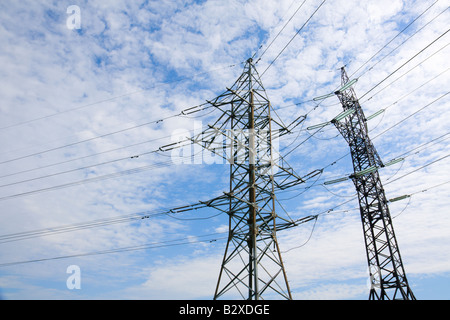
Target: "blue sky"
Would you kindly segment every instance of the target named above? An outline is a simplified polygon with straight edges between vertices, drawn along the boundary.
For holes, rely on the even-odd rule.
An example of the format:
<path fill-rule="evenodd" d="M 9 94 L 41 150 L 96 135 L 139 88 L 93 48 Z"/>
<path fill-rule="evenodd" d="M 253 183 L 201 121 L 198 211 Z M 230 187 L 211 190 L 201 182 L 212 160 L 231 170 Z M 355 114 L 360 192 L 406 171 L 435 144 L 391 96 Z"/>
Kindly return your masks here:
<path fill-rule="evenodd" d="M 0 6 L 0 83 L 0 144 L 0 188 L 1 236 L 121 217 L 145 211 L 151 218 L 0 243 L 0 294 L 3 299 L 212 299 L 226 242 L 222 239 L 229 219 L 210 208 L 174 216 L 154 215 L 162 210 L 210 199 L 229 189 L 228 165 L 174 164 L 169 153 L 149 153 L 170 142 L 175 130 L 194 130 L 196 120 L 205 126 L 221 115 L 217 111 L 172 118 L 183 110 L 212 99 L 232 85 L 243 70 L 243 63 L 257 51 L 257 58 L 264 52 L 257 66 L 274 109 L 285 124 L 308 112 L 305 123 L 279 143 L 289 154 L 287 161 L 301 175 L 326 167 L 319 179 L 276 196 L 292 219 L 322 213 L 316 221 L 277 234 L 294 299 L 368 299 L 366 259 L 362 231 L 353 184 L 349 181 L 326 187 L 322 183 L 351 173 L 351 160 L 348 154 L 348 146 L 332 125 L 312 137 L 306 127 L 327 121 L 341 113 L 337 98 L 329 98 L 319 105 L 309 100 L 340 87 L 339 70 L 344 64 L 352 78 L 359 77 L 354 87 L 367 116 L 385 108 L 385 113 L 369 121 L 370 136 L 384 162 L 406 153 L 405 161 L 380 171 L 388 199 L 412 193 L 412 198 L 390 204 L 397 238 L 410 285 L 418 299 L 448 299 L 450 275 L 449 195 L 448 129 L 449 109 L 449 69 L 448 1 L 346 1 L 328 0 L 276 60 L 270 64 L 322 1 L 307 0 L 275 40 L 276 35 L 304 1 L 232 1 L 1 1 Z M 66 269 L 73 264 L 81 268 L 81 290 L 68 290 Z M 66 25 L 68 6 L 80 7 L 81 28 L 70 30 Z M 91 179 L 155 164 L 153 168 L 87 183 Z M 83 256 L 83 254 L 123 248 L 136 248 L 147 244 L 147 249 Z M 51 260 L 5 266 L 6 263 L 47 259 Z"/>

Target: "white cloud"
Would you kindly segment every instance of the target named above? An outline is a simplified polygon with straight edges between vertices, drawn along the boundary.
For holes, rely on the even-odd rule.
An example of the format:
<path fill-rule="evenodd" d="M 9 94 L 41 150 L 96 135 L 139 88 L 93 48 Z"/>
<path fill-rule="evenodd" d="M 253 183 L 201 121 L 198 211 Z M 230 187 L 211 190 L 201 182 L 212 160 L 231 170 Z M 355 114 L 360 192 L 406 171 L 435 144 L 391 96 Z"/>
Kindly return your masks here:
<path fill-rule="evenodd" d="M 162 262 L 158 265 L 146 270 L 147 274 L 145 282 L 137 286 L 126 289 L 124 296 L 130 299 L 145 299 L 168 300 L 203 299 L 212 300 L 222 257 L 218 255 L 190 258 L 183 257 Z"/>
<path fill-rule="evenodd" d="M 0 13 L 1 64 L 0 79 L 0 137 L 2 152 L 0 162 L 39 153 L 0 165 L 0 176 L 31 169 L 37 170 L 1 178 L 1 185 L 100 163 L 149 151 L 169 142 L 171 133 L 178 128 L 192 129 L 192 120 L 205 120 L 203 126 L 215 120 L 217 112 L 205 118 L 175 118 L 44 153 L 40 152 L 117 131 L 171 115 L 212 98 L 232 85 L 242 70 L 242 64 L 263 42 L 262 53 L 301 2 L 257 1 L 85 2 L 81 2 L 82 30 L 68 30 L 66 26 L 66 3 L 7 1 Z M 270 67 L 262 79 L 274 108 L 288 106 L 330 92 L 339 86 L 339 68 L 346 63 L 349 74 L 354 72 L 429 5 L 415 1 L 335 2 L 328 0 L 308 25 Z M 131 175 L 0 201 L 2 216 L 0 235 L 108 218 L 124 214 L 193 203 L 228 190 L 228 167 L 192 165 L 161 167 Z M 122 297 L 191 298 L 210 298 L 214 290 L 222 253 L 195 246 L 191 250 L 158 251 L 147 260 L 139 255 L 119 254 L 75 261 L 87 261 L 85 287 L 79 296 L 118 298 Z M 355 201 L 335 210 L 350 210 L 321 216 L 310 240 L 304 247 L 285 253 L 286 267 L 295 298 L 349 299 L 365 297 L 365 255 L 361 228 Z M 226 230 L 227 217 L 223 215 L 203 221 L 183 221 L 167 218 L 149 220 L 140 224 L 124 224 L 0 245 L 0 263 L 56 256 L 130 246 Z M 448 47 L 437 53 L 417 68 L 405 73 L 448 43 L 448 34 L 361 100 L 367 116 L 389 106 L 384 115 L 369 122 L 373 138 L 446 92 L 450 79 L 448 73 L 413 91 L 448 68 Z M 448 206 L 448 184 L 430 191 L 413 195 L 411 205 L 393 222 L 407 272 L 413 277 L 449 272 L 450 263 L 447 230 L 450 224 L 443 208 Z M 353 76 L 360 76 L 355 90 L 360 97 L 447 29 L 448 13 L 443 2 L 437 2 L 427 13 Z M 373 140 L 384 161 L 389 160 L 447 132 L 448 98 L 444 98 Z M 334 127 L 330 126 L 312 138 L 307 132 L 300 132 L 296 144 L 310 138 L 291 154 L 287 161 L 302 175 L 328 165 L 318 184 L 351 172 L 350 156 L 329 165 L 349 151 L 347 146 Z M 419 191 L 448 180 L 449 162 L 444 160 L 391 183 L 387 183 L 447 154 L 448 139 L 407 158 L 404 164 L 382 169 L 381 173 L 388 198 Z M 0 269 L 4 298 L 17 298 L 31 288 L 26 298 L 37 297 L 39 291 L 48 297 L 75 297 L 65 291 L 64 260 L 59 264 L 47 263 Z M 166 156 L 157 153 L 21 184 L 0 188 L 0 197 L 50 187 L 169 160 Z M 350 182 L 328 187 L 332 193 L 319 186 L 280 194 L 279 199 L 297 196 L 282 203 L 294 218 L 322 212 L 348 200 L 355 190 Z M 311 102 L 281 109 L 276 113 L 287 123 L 311 110 L 302 128 L 332 119 L 341 109 L 336 98 L 330 98 L 313 111 L 316 104 Z M 257 64 L 259 72 L 263 72 L 321 1 L 308 1 Z M 287 250 L 305 242 L 310 234 L 312 223 L 279 235 L 281 248 Z M 373 65 L 429 21 L 433 21 L 370 70 Z M 213 216 L 216 210 L 195 211 L 188 217 Z M 402 211 L 407 202 L 391 204 L 392 216 Z M 134 270 L 134 276 L 120 278 L 122 266 L 126 271 Z M 284 147 L 294 139 L 295 134 L 281 142 Z M 205 256 L 196 255 L 194 250 L 205 250 Z M 63 274 L 56 279 L 53 275 L 61 270 Z M 19 280 L 25 274 L 29 282 Z M 103 273 L 94 273 L 97 266 Z"/>

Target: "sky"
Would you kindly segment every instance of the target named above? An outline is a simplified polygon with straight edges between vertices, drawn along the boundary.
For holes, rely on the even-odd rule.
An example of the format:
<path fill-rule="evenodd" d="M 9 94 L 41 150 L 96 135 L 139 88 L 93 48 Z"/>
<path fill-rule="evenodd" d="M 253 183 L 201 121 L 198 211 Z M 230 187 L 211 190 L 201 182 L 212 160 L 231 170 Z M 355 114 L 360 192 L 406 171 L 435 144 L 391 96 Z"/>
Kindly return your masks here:
<path fill-rule="evenodd" d="M 353 171 L 347 143 L 331 125 L 314 134 L 307 127 L 330 121 L 343 110 L 335 96 L 319 102 L 312 100 L 340 88 L 340 68 L 344 66 L 350 78 L 359 80 L 353 86 L 366 116 L 385 111 L 368 122 L 370 136 L 384 163 L 402 156 L 405 161 L 379 170 L 388 200 L 408 194 L 409 198 L 388 204 L 408 281 L 417 299 L 450 299 L 450 218 L 448 214 L 450 185 L 449 138 L 450 99 L 448 1 L 438 0 L 340 1 L 336 0 L 144 1 L 4 1 L 0 2 L 0 148 L 0 299 L 212 299 L 226 243 L 227 216 L 211 208 L 170 215 L 166 210 L 205 201 L 222 194 L 229 189 L 229 168 L 228 164 L 177 163 L 170 152 L 155 151 L 177 140 L 176 134 L 214 123 L 221 111 L 210 109 L 185 116 L 181 112 L 215 98 L 231 86 L 243 71 L 244 63 L 252 56 L 276 116 L 287 125 L 302 115 L 308 115 L 292 134 L 281 138 L 280 151 L 300 176 L 317 169 L 325 169 L 318 178 L 276 195 L 280 204 L 277 208 L 295 219 L 318 214 L 318 219 L 277 234 L 293 299 L 367 300 L 369 294 L 367 265 L 360 215 L 351 180 L 327 186 L 324 182 L 347 176 Z"/>

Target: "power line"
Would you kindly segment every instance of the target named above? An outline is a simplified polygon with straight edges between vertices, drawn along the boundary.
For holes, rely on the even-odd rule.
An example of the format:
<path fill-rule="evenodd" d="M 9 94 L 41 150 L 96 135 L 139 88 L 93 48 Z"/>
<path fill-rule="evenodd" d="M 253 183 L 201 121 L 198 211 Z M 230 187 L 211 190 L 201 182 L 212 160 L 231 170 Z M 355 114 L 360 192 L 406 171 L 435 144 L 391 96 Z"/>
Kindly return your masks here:
<path fill-rule="evenodd" d="M 373 65 L 365 72 L 362 75 L 367 72 L 372 70 L 376 65 L 380 63 L 389 56 L 396 50 L 403 45 L 410 39 L 415 35 L 424 29 L 425 27 L 436 19 L 446 11 L 449 7 L 448 7 L 445 9 L 431 20 L 414 33 L 405 40 L 400 44 L 392 50 L 386 55 L 381 59 L 378 61 Z"/>
<path fill-rule="evenodd" d="M 255 65 L 259 62 L 267 51 L 272 45 L 284 30 L 286 27 L 290 22 L 297 14 L 299 11 L 303 6 L 306 1 L 307 0 L 304 0 L 294 13 L 289 19 L 283 26 L 282 28 L 270 43 L 259 57 L 257 61 L 256 60 Z M 255 54 L 256 56 L 256 53 Z"/>
<path fill-rule="evenodd" d="M 133 159 L 146 155 L 152 154 L 157 152 L 160 150 L 153 150 L 155 151 L 151 151 L 143 153 L 136 154 L 132 156 L 129 156 L 111 160 L 104 162 L 92 165 L 77 168 L 64 171 L 45 175 L 46 176 L 42 176 L 28 179 L 0 185 L 0 188 L 7 187 L 11 186 L 28 182 L 30 182 L 60 175 L 88 169 L 105 165 L 115 163 L 121 161 Z"/>
<path fill-rule="evenodd" d="M 97 182 L 109 179 L 116 178 L 124 176 L 138 173 L 146 171 L 171 165 L 172 163 L 170 160 L 165 162 L 152 164 L 131 169 L 113 173 L 95 177 L 81 180 L 73 182 L 66 183 L 55 186 L 43 188 L 26 192 L 5 196 L 0 198 L 0 201 L 8 200 L 20 197 L 32 195 L 48 191 L 51 191 L 84 184 L 88 183 Z"/>
<path fill-rule="evenodd" d="M 408 116 L 404 118 L 400 121 L 390 127 L 386 129 L 382 132 L 377 135 L 372 139 L 374 139 L 382 135 L 388 131 L 392 129 L 402 123 L 415 115 L 420 112 L 434 104 L 436 102 L 448 95 L 450 92 L 450 91 L 449 91 L 426 105 Z"/>
<path fill-rule="evenodd" d="M 413 156 L 426 149 L 449 138 L 441 139 L 447 136 L 450 135 L 450 132 L 440 135 L 440 136 L 420 145 L 392 158 L 395 159 L 401 159 L 401 158 L 405 159 L 411 156 Z M 324 188 L 324 183 L 316 183 L 320 180 L 336 180 L 343 177 L 342 175 L 338 177 L 324 178 L 318 178 L 312 185 L 307 187 L 295 188 L 289 190 L 279 191 L 282 192 L 289 192 L 296 191 L 300 189 L 304 189 L 304 191 L 297 195 L 289 198 L 283 199 L 281 200 L 289 200 L 294 198 L 300 195 L 313 187 L 318 186 L 323 186 Z M 327 165 L 318 171 L 323 171 L 327 168 L 334 165 L 339 161 L 351 154 L 349 152 L 341 157 Z M 331 192 L 326 188 L 325 189 L 334 195 L 337 195 Z M 351 174 L 347 174 L 345 177 L 347 178 Z M 437 142 L 435 141 L 442 139 L 443 140 Z M 413 154 L 409 154 L 415 151 L 417 151 Z M 418 151 L 418 149 L 422 149 Z"/>
<path fill-rule="evenodd" d="M 0 238 L 0 244 L 22 240 L 53 235 L 100 227 L 110 226 L 111 225 L 130 222 L 148 219 L 156 216 L 168 214 L 166 213 L 170 211 L 151 212 L 150 211 L 133 214 L 120 216 L 109 218 L 93 220 L 93 221 L 86 222 L 55 227 L 16 233 L 1 235 Z"/>
<path fill-rule="evenodd" d="M 430 9 L 440 0 L 437 0 L 424 10 L 407 25 L 381 48 L 355 71 L 354 71 L 350 77 L 351 77 L 355 74 L 368 63 L 372 60 L 384 49 L 398 37 L 402 34 L 413 24 L 419 19 Z M 374 65 L 368 69 L 368 70 L 361 74 L 358 78 L 360 77 L 367 72 L 373 69 L 374 66 L 380 62 L 394 51 L 397 49 L 413 36 L 416 34 L 425 27 L 431 22 L 433 21 L 448 8 L 447 8 L 437 16 L 435 17 L 429 22 L 422 27 L 398 46 L 379 61 Z"/>
<path fill-rule="evenodd" d="M 297 31 L 294 35 L 289 41 L 281 50 L 278 54 L 265 70 L 263 72 L 260 77 L 262 77 L 266 72 L 281 55 L 284 51 L 291 43 L 295 38 L 304 28 L 313 17 L 326 1 L 327 0 L 323 0 L 322 2 L 315 10 L 301 27 Z"/>
<path fill-rule="evenodd" d="M 317 223 L 318 217 L 318 215 L 315 216 L 315 217 L 313 226 L 310 234 L 307 240 L 302 244 L 298 246 L 294 247 L 282 252 L 282 253 L 286 253 L 291 251 L 294 250 L 301 248 L 307 245 L 311 239 L 315 229 Z"/>
<path fill-rule="evenodd" d="M 8 177 L 25 173 L 28 173 L 33 171 L 45 169 L 63 164 L 66 164 L 72 162 L 81 160 L 100 155 L 121 150 L 128 148 L 134 147 L 145 144 L 164 139 L 171 137 L 172 136 L 163 136 L 165 137 L 161 137 L 148 140 L 142 142 L 136 143 L 130 145 L 124 146 L 117 148 L 104 151 L 84 156 L 63 161 L 35 168 L 24 170 L 17 172 L 9 173 L 2 176 L 0 176 L 0 179 Z M 128 156 L 131 157 L 133 156 Z"/>
<path fill-rule="evenodd" d="M 429 56 L 413 67 L 396 79 L 365 100 L 365 102 L 369 101 L 376 95 L 382 91 L 386 89 L 392 85 L 397 81 L 409 73 L 416 68 L 420 66 L 450 45 L 450 43 L 448 43 Z M 311 102 L 317 101 L 317 97 L 310 99 L 304 101 L 276 108 L 278 110 L 292 107 Z M 417 90 L 429 82 L 430 82 L 443 74 L 449 70 L 450 68 L 447 69 L 440 73 L 436 76 L 430 80 L 426 82 L 416 89 Z M 339 105 L 339 101 L 335 103 L 330 105 L 324 106 L 329 107 Z M 325 99 L 323 99 L 320 103 L 315 106 L 313 110 L 317 109 L 320 105 Z M 371 88 L 370 90 L 365 93 L 363 97 L 369 93 L 373 89 L 377 86 Z M 409 94 L 413 93 L 416 90 L 412 90 Z M 364 75 L 362 75 L 355 79 L 359 79 Z M 388 75 L 389 78 L 394 72 Z M 333 96 L 331 93 L 329 97 Z M 397 100 L 394 104 L 398 102 Z"/>
<path fill-rule="evenodd" d="M 450 132 L 448 132 L 423 144 L 410 150 L 403 153 L 395 157 L 396 158 L 407 157 L 406 155 L 415 151 L 418 149 L 420 149 L 425 146 L 436 141 L 441 139 L 449 135 L 450 135 Z M 450 138 L 450 137 L 448 137 L 442 140 L 443 141 L 447 139 Z M 423 149 L 420 151 L 418 151 L 414 154 L 416 154 L 422 151 Z M 432 146 L 438 143 L 438 142 L 435 143 L 431 145 Z M 429 145 L 427 148 L 430 147 Z M 441 142 L 440 140 L 439 142 Z M 425 147 L 424 149 L 426 149 Z"/>
<path fill-rule="evenodd" d="M 241 63 L 238 63 L 218 68 L 207 70 L 209 71 L 202 72 L 192 75 L 178 79 L 173 80 L 159 83 L 150 88 L 138 90 L 109 98 L 101 100 L 80 106 L 72 108 L 52 114 L 45 116 L 25 121 L 3 127 L 0 128 L 0 130 L 8 129 L 14 127 L 19 126 L 46 119 L 62 114 L 71 112 L 107 102 L 113 101 L 121 98 L 145 92 L 151 89 L 153 89 L 159 86 L 170 84 L 183 81 L 190 79 L 192 80 L 194 77 L 206 74 L 228 68 L 233 68 Z"/>
<path fill-rule="evenodd" d="M 145 220 L 161 216 L 166 216 L 173 219 L 186 220 L 204 220 L 213 218 L 218 215 L 188 219 L 184 219 L 178 218 L 174 215 L 190 211 L 194 211 L 208 207 L 207 202 L 199 202 L 194 204 L 175 208 L 146 211 L 138 213 L 123 215 L 107 218 L 72 224 L 41 229 L 14 233 L 10 234 L 0 235 L 0 244 L 22 240 L 59 234 L 95 228 L 108 226 L 112 225 Z"/>
<path fill-rule="evenodd" d="M 426 46 L 405 62 L 392 72 L 386 77 L 378 83 L 363 95 L 360 99 L 361 99 L 377 87 L 389 78 L 412 60 L 415 58 L 444 36 L 450 31 L 450 29 L 446 29 L 448 30 L 446 31 L 439 36 Z"/>
<path fill-rule="evenodd" d="M 433 101 L 429 103 L 412 114 L 404 118 L 399 122 L 398 122 L 382 132 L 373 138 L 374 139 L 386 133 L 387 132 L 400 124 L 418 113 L 429 107 L 433 104 L 446 96 L 449 92 L 447 92 L 447 93 L 439 97 Z M 312 134 L 307 138 L 301 142 L 290 151 L 289 153 L 293 152 L 296 149 L 323 129 L 323 128 L 324 127 L 320 128 Z M 385 110 L 394 105 L 404 98 L 424 85 L 423 83 L 422 85 L 405 95 L 400 98 L 394 103 L 390 105 L 383 110 Z M 350 154 L 349 152 L 344 155 L 338 159 L 329 164 L 323 168 L 321 169 L 323 170 L 335 164 Z M 426 82 L 425 84 L 430 82 L 430 81 L 435 79 L 436 77 Z M 444 72 L 448 71 L 448 69 L 445 71 Z M 442 74 L 442 73 L 438 75 L 438 76 Z"/>
<path fill-rule="evenodd" d="M 415 69 L 420 66 L 425 62 L 427 61 L 440 52 L 450 45 L 450 43 L 448 43 L 442 47 L 432 54 L 410 69 L 406 72 L 390 83 L 375 93 L 369 98 L 367 98 L 366 102 L 370 100 L 375 96 L 384 90 L 389 87 L 402 78 Z M 378 83 L 377 85 L 365 93 L 361 98 L 362 99 L 368 93 L 373 89 L 379 85 Z M 448 69 L 438 75 L 437 77 L 449 70 Z"/>
<path fill-rule="evenodd" d="M 450 70 L 450 68 L 447 68 L 442 72 L 432 78 L 406 94 L 402 96 L 385 108 L 384 109 L 385 111 L 395 105 L 401 100 L 405 98 L 413 93 L 417 91 L 423 87 L 427 84 L 431 82 Z M 376 93 L 371 97 L 366 100 L 367 101 L 373 98 L 373 96 L 377 94 L 381 91 L 385 89 L 386 87 Z M 398 77 L 396 80 L 395 80 L 390 84 L 388 86 L 392 85 L 392 83 L 393 83 L 399 79 Z M 407 73 L 411 71 L 413 69 L 410 69 Z M 400 77 L 400 78 L 404 76 L 406 73 Z M 415 68 L 419 65 L 417 65 L 413 68 Z"/>
<path fill-rule="evenodd" d="M 153 249 L 187 245 L 216 242 L 217 241 L 226 239 L 228 237 L 216 237 L 219 235 L 224 234 L 229 232 L 222 232 L 220 233 L 214 233 L 202 235 L 198 235 L 192 237 L 198 238 L 210 238 L 203 240 L 193 240 L 191 236 L 176 239 L 150 243 L 141 245 L 124 247 L 106 250 L 84 253 L 60 256 L 56 257 L 46 258 L 42 258 L 30 260 L 26 260 L 6 263 L 1 263 L 0 267 L 7 267 L 25 264 L 49 261 L 58 260 L 81 257 L 102 255 L 109 254 L 127 252 Z"/>
<path fill-rule="evenodd" d="M 155 120 L 109 133 L 91 138 L 79 141 L 65 145 L 49 149 L 31 154 L 25 156 L 19 157 L 1 162 L 0 164 L 3 164 L 35 156 L 80 144 L 119 133 L 120 133 L 148 125 L 153 123 L 157 123 L 171 118 L 185 115 L 185 111 L 188 114 L 204 110 L 209 108 L 213 106 L 203 107 L 208 103 L 203 103 L 203 104 L 183 110 L 181 113 L 157 120 Z M 362 98 L 378 86 L 402 67 L 439 39 L 449 31 L 450 29 L 436 39 L 426 47 L 419 52 L 405 63 L 368 91 L 360 98 Z M 302 27 L 303 28 L 306 24 L 318 10 L 323 4 L 327 0 L 324 0 L 321 4 L 307 21 Z M 416 67 L 425 61 L 432 57 L 431 56 L 426 59 L 417 65 Z M 448 43 L 445 47 L 441 48 L 438 52 L 448 46 Z M 190 110 L 196 108 L 202 108 L 193 111 Z M 294 37 L 301 31 L 300 28 Z"/>
<path fill-rule="evenodd" d="M 403 175 L 400 177 L 390 181 L 386 183 L 386 185 L 392 183 L 401 179 L 412 174 L 425 168 L 433 164 L 443 160 L 449 157 L 450 155 L 450 154 L 447 155 L 431 162 L 427 163 L 427 164 L 416 169 Z"/>
<path fill-rule="evenodd" d="M 370 58 L 353 73 L 351 77 L 355 74 L 364 66 L 368 63 L 393 41 L 399 36 L 416 21 L 440 0 L 436 0 L 432 5 L 428 7 L 418 16 L 393 38 L 389 41 L 376 53 Z M 388 54 L 381 59 L 383 60 L 407 41 L 410 39 L 420 31 L 421 31 L 433 21 L 445 12 L 450 7 L 448 7 L 445 9 L 419 29 L 410 36 L 398 46 Z M 295 106 L 306 103 L 316 101 L 313 99 L 309 99 L 301 102 L 277 108 L 278 109 L 282 109 Z M 356 78 L 358 79 L 365 75 L 368 71 L 372 70 L 375 65 L 374 64 L 371 68 L 360 75 Z M 419 63 L 416 67 L 430 58 L 431 56 Z M 446 47 L 447 45 L 442 48 L 433 54 L 434 55 Z M 375 64 L 377 64 L 381 61 L 379 61 Z"/>
<path fill-rule="evenodd" d="M 92 182 L 96 182 L 108 179 L 141 172 L 170 165 L 169 161 L 162 163 L 149 165 L 141 167 L 105 175 L 68 183 L 63 184 L 56 186 L 44 188 L 27 192 L 12 195 L 0 198 L 0 201 L 11 199 L 23 196 L 31 195 L 42 192 L 60 189 L 73 186 Z M 84 169 L 96 166 L 115 162 L 131 158 L 130 157 L 126 157 L 124 158 L 117 159 L 91 166 L 79 168 L 35 178 L 13 183 L 2 185 L 0 187 L 3 187 L 21 183 L 28 182 L 49 177 Z M 450 91 L 441 96 L 415 112 L 376 136 L 375 135 L 374 139 L 385 133 L 433 104 L 450 93 Z M 322 129 L 320 129 L 292 149 L 288 154 L 291 153 Z M 147 154 L 156 152 L 160 149 L 149 152 L 142 154 Z"/>
<path fill-rule="evenodd" d="M 6 267 L 15 265 L 32 263 L 86 256 L 90 256 L 124 252 L 176 246 L 206 242 L 214 242 L 218 240 L 226 239 L 226 237 L 194 241 L 189 237 L 142 245 L 119 248 L 93 252 L 55 257 L 21 261 L 0 264 L 0 267 Z M 8 242 L 15 238 L 24 239 L 39 236 L 73 231 L 81 229 L 90 228 L 139 219 L 146 219 L 150 217 L 148 212 L 132 215 L 128 217 L 120 217 L 109 219 L 98 220 L 88 223 L 79 224 L 53 228 L 44 229 L 25 233 L 19 233 L 8 235 L 0 236 L 0 243 Z M 340 207 L 354 200 L 357 197 L 352 198 L 320 213 L 299 219 L 296 221 L 304 221 L 304 219 L 311 217 L 315 222 L 308 240 L 303 244 L 285 251 L 286 252 L 303 247 L 309 242 L 315 229 L 318 217 L 321 215 L 336 212 L 335 209 Z M 428 191 L 450 183 L 450 180 L 421 190 L 408 195 L 410 196 Z M 398 180 L 410 174 L 446 158 L 450 155 L 450 154 L 440 159 L 436 160 L 395 180 Z M 215 235 L 224 234 L 228 232 L 216 233 L 198 236 L 194 237 L 209 237 Z M 152 216 L 167 214 L 172 210 L 153 213 Z M 294 220 L 294 226 L 296 226 Z"/>
<path fill-rule="evenodd" d="M 152 124 L 156 123 L 173 118 L 197 112 L 213 107 L 212 105 L 205 107 L 204 106 L 208 103 L 205 103 L 186 109 L 182 111 L 178 114 L 174 114 L 172 115 L 158 120 L 154 120 L 137 125 L 129 127 L 123 129 L 108 133 L 98 136 L 75 142 L 53 148 L 31 154 L 4 161 L 0 162 L 0 164 L 10 163 L 11 162 L 47 153 L 65 148 L 92 141 L 98 139 L 103 138 L 120 133 L 121 133 L 142 127 Z"/>

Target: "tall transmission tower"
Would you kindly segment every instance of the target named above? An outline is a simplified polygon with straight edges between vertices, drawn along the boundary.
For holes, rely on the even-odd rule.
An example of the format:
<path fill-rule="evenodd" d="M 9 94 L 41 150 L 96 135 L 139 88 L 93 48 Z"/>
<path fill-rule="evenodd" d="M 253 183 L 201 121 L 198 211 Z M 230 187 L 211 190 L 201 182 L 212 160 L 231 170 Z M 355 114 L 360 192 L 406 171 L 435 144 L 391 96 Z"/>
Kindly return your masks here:
<path fill-rule="evenodd" d="M 349 145 L 355 174 L 351 176 L 357 191 L 365 241 L 371 284 L 369 299 L 374 300 L 401 299 L 408 300 L 415 300 L 414 295 L 408 284 L 398 246 L 387 201 L 377 168 L 385 166 L 382 161 L 369 137 L 365 116 L 347 75 L 344 66 L 341 70 L 341 89 L 335 92 L 343 106 L 344 112 L 332 121 Z"/>
<path fill-rule="evenodd" d="M 223 298 L 233 294 L 249 300 L 258 300 L 266 297 L 292 299 L 291 293 L 277 239 L 277 231 L 297 225 L 294 221 L 277 215 L 275 211 L 276 205 L 275 191 L 297 185 L 304 182 L 277 152 L 275 139 L 288 132 L 288 128 L 275 121 L 271 115 L 271 106 L 252 59 L 248 59 L 244 67 L 244 71 L 231 88 L 208 103 L 221 110 L 222 114 L 214 124 L 191 140 L 209 151 L 226 158 L 230 167 L 229 191 L 224 192 L 224 196 L 211 200 L 207 205 L 227 213 L 229 218 L 229 234 L 215 292 L 214 299 Z M 274 130 L 273 126 L 277 126 L 279 130 Z"/>

